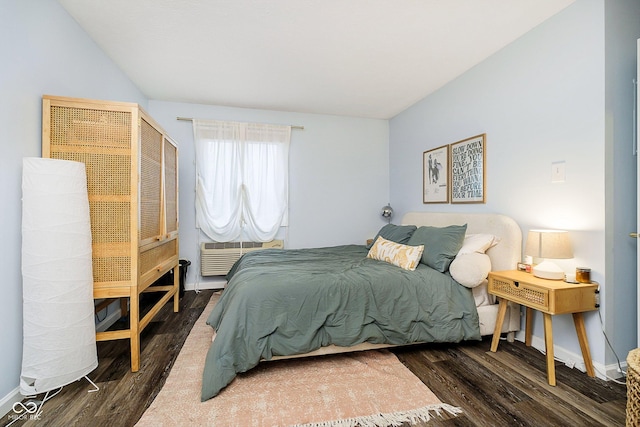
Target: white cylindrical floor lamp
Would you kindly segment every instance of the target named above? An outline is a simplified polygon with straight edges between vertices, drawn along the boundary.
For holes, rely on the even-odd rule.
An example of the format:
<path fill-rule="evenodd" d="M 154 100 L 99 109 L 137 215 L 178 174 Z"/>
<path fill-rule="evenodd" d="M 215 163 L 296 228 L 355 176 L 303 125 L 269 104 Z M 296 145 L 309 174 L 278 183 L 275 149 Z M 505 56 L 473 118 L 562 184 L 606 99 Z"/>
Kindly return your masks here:
<path fill-rule="evenodd" d="M 23 354 L 20 381 L 20 392 L 26 396 L 47 392 L 59 388 L 84 377 L 98 366 L 95 332 L 92 262 L 92 244 L 85 164 L 71 161 L 40 158 L 25 158 L 23 162 L 22 248 L 23 304 Z"/>

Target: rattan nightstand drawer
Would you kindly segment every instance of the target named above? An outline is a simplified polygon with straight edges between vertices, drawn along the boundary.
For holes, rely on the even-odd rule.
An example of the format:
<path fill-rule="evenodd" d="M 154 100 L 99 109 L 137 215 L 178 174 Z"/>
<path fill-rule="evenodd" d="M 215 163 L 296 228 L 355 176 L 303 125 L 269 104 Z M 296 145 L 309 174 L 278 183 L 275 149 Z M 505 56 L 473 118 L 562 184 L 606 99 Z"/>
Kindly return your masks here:
<path fill-rule="evenodd" d="M 562 281 L 537 278 L 531 274 L 519 271 L 489 272 L 489 279 L 488 292 L 501 298 L 550 314 L 575 313 L 593 310 L 597 308 L 596 296 L 597 296 L 598 283 L 585 283 L 573 284 Z"/>
<path fill-rule="evenodd" d="M 542 289 L 532 285 L 518 281 L 510 280 L 500 277 L 490 277 L 489 281 L 488 290 L 491 294 L 534 308 L 538 308 L 546 311 L 549 307 L 549 293 L 547 289 Z"/>

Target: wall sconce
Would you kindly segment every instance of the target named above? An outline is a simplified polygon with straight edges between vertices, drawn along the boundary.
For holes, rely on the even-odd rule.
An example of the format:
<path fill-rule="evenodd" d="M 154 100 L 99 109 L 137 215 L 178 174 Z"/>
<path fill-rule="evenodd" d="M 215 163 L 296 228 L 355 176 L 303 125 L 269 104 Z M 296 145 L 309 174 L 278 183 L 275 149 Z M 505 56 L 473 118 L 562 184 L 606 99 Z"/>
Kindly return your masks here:
<path fill-rule="evenodd" d="M 560 230 L 529 230 L 525 250 L 525 254 L 534 258 L 541 258 L 544 260 L 533 267 L 532 271 L 534 276 L 547 279 L 558 280 L 564 279 L 565 275 L 564 271 L 549 259 L 568 259 L 573 258 L 573 253 L 568 231 Z"/>
<path fill-rule="evenodd" d="M 386 219 L 389 224 L 393 215 L 393 209 L 390 205 L 390 203 L 388 204 L 382 208 L 381 212 L 381 216 L 385 219 Z"/>

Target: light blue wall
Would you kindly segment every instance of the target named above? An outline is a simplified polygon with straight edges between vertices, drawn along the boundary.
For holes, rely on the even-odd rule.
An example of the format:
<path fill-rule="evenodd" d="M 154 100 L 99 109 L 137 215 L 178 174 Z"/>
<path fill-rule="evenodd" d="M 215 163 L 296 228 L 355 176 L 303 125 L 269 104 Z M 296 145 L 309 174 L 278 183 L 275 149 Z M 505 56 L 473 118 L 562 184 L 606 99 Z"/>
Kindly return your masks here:
<path fill-rule="evenodd" d="M 630 80 L 635 69 L 635 39 L 629 36 L 631 25 L 638 32 L 638 2 L 610 2 L 608 12 L 615 17 L 633 12 L 622 34 L 615 19 L 607 20 L 607 46 L 624 39 L 625 43 L 611 59 L 605 58 L 605 6 L 603 0 L 580 0 L 438 91 L 390 120 L 390 179 L 391 201 L 402 213 L 410 210 L 499 212 L 512 216 L 521 226 L 526 241 L 526 231 L 532 228 L 561 228 L 570 230 L 576 258 L 559 263 L 569 272 L 580 266 L 591 267 L 593 279 L 601 284 L 607 330 L 615 337 L 616 351 L 624 358 L 629 350 L 635 347 L 635 250 L 626 239 L 628 232 L 634 230 L 635 202 L 635 169 L 627 147 L 626 155 L 616 147 L 616 168 L 609 154 L 611 144 L 623 144 L 631 129 Z M 487 133 L 487 203 L 466 205 L 422 205 L 422 151 L 457 141 L 481 133 Z M 614 360 L 607 349 L 597 312 L 585 314 L 593 360 L 605 366 Z M 555 345 L 573 354 L 581 354 L 571 316 L 559 316 L 554 322 Z M 566 161 L 566 183 L 551 183 L 551 164 L 558 161 Z M 533 335 L 543 337 L 541 319 L 537 317 Z M 604 261 L 610 257 L 619 257 L 613 268 Z M 605 191 L 605 181 L 608 189 L 619 192 L 614 196 Z M 614 267 L 616 274 L 625 280 L 612 280 Z M 605 230 L 605 225 L 615 223 L 615 229 Z"/>
<path fill-rule="evenodd" d="M 629 349 L 637 348 L 637 305 L 636 292 L 637 240 L 629 237 L 629 233 L 637 230 L 636 183 L 637 155 L 633 155 L 633 117 L 631 109 L 634 100 L 632 80 L 636 78 L 637 58 L 637 40 L 640 36 L 640 3 L 636 0 L 605 1 L 605 26 L 606 94 L 605 98 L 606 138 L 605 164 L 606 178 L 605 203 L 606 209 L 606 265 L 607 281 L 610 285 L 606 300 L 606 332 L 619 357 L 624 361 Z M 606 361 L 611 362 L 616 358 L 609 350 Z"/>
<path fill-rule="evenodd" d="M 41 156 L 41 95 L 46 94 L 136 102 L 146 105 L 145 97 L 86 35 L 57 2 L 50 0 L 32 0 L 28 1 L 0 0 L 0 51 L 2 59 L 0 66 L 0 199 L 3 203 L 0 213 L 0 254 L 4 267 L 1 281 L 2 307 L 0 311 L 0 342 L 2 346 L 0 353 L 0 401 L 15 390 L 18 385 L 21 367 L 22 347 L 21 208 L 22 157 Z"/>
<path fill-rule="evenodd" d="M 194 146 L 191 122 L 175 120 L 182 117 L 299 125 L 304 126 L 304 130 L 292 130 L 290 153 L 290 207 L 289 226 L 285 238 L 287 247 L 292 248 L 346 244 L 362 244 L 374 235 L 385 223 L 379 215 L 380 208 L 388 202 L 389 191 L 388 158 L 388 121 L 346 117 L 270 111 L 155 101 L 150 100 L 148 111 L 178 143 L 180 156 L 180 257 L 192 261 L 186 282 L 190 287 L 197 279 L 201 284 L 212 280 L 199 278 L 198 250 L 200 237 L 195 225 L 194 196 Z"/>

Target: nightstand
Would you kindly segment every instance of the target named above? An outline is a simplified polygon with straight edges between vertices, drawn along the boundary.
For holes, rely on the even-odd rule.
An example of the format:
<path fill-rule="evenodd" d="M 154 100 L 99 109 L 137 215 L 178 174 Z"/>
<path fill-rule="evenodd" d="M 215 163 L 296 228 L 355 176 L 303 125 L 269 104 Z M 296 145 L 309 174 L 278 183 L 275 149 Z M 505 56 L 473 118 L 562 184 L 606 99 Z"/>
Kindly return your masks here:
<path fill-rule="evenodd" d="M 544 327 L 548 382 L 552 387 L 556 385 L 554 358 L 552 324 L 552 315 L 563 314 L 572 314 L 587 373 L 591 377 L 595 376 L 582 312 L 596 310 L 596 295 L 599 285 L 593 282 L 573 284 L 562 281 L 537 278 L 530 273 L 515 270 L 505 271 L 489 272 L 488 292 L 499 297 L 499 310 L 491 346 L 491 351 L 496 353 L 500 337 L 501 328 L 503 323 L 508 300 L 526 306 L 525 344 L 530 347 L 531 343 L 533 309 L 542 312 L 544 317 Z"/>

